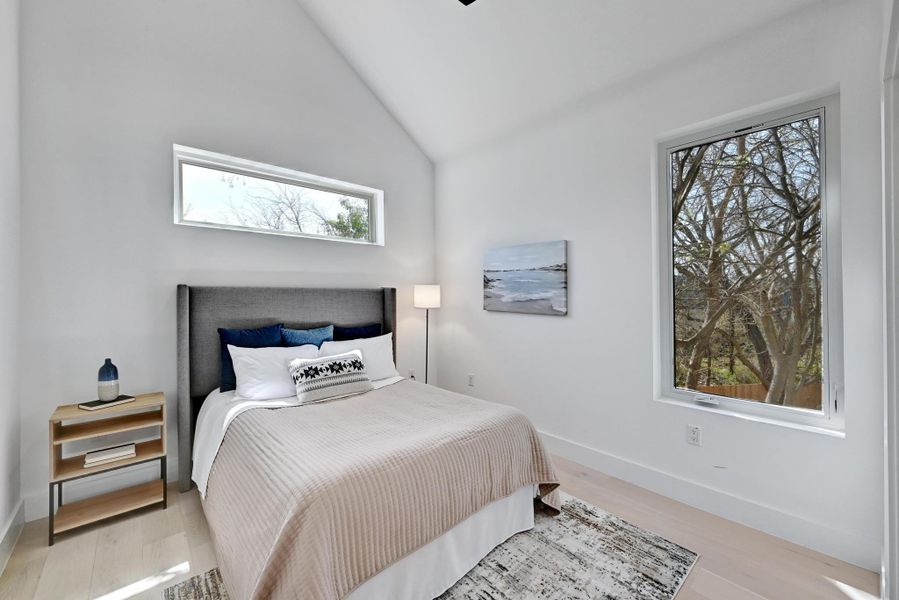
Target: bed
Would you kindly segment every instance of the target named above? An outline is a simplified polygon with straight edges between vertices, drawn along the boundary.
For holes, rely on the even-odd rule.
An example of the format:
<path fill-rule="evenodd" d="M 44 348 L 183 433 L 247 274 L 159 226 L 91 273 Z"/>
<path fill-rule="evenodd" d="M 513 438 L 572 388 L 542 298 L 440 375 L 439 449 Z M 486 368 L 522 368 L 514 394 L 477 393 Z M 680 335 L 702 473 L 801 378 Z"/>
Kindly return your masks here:
<path fill-rule="evenodd" d="M 552 512 L 558 509 L 557 481 L 550 460 L 529 420 L 516 410 L 400 378 L 377 385 L 373 391 L 334 401 L 299 407 L 289 402 L 247 407 L 244 399 L 216 391 L 220 371 L 217 327 L 252 328 L 277 323 L 300 329 L 332 323 L 349 327 L 376 322 L 396 340 L 396 290 L 391 288 L 363 289 L 193 287 L 178 286 L 179 475 L 182 492 L 190 489 L 192 478 L 199 482 L 203 505 L 225 586 L 232 598 L 374 599 L 413 600 L 439 596 L 493 548 L 515 533 L 532 527 L 535 506 Z"/>

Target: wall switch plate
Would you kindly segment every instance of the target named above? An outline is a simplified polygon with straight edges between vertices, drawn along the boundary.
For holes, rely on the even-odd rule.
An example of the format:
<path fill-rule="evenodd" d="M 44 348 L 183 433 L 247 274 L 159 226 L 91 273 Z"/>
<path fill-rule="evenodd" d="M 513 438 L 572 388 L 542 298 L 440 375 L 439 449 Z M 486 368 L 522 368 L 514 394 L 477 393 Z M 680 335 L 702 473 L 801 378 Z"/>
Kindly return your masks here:
<path fill-rule="evenodd" d="M 687 443 L 693 445 L 698 446 L 702 446 L 702 442 L 701 429 L 699 426 L 691 425 L 687 425 L 686 434 L 686 439 Z"/>
<path fill-rule="evenodd" d="M 470 373 L 467 376 L 467 385 L 470 387 L 474 387 L 474 374 Z"/>

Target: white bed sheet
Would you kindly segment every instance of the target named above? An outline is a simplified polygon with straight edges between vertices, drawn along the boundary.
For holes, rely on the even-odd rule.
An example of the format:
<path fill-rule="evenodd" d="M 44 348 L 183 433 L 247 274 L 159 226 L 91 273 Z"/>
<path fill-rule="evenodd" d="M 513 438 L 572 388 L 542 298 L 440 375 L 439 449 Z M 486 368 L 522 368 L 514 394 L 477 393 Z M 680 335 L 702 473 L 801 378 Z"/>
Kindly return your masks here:
<path fill-rule="evenodd" d="M 274 409 L 300 405 L 296 396 L 286 398 L 267 400 L 250 400 L 237 396 L 234 391 L 224 392 L 214 389 L 206 398 L 198 415 L 195 430 L 193 449 L 193 463 L 191 479 L 197 484 L 200 495 L 205 498 L 209 474 L 216 456 L 230 424 L 242 413 L 254 409 Z M 403 380 L 400 375 L 371 382 L 376 390 Z"/>
<path fill-rule="evenodd" d="M 391 565 L 362 584 L 347 596 L 345 600 L 432 600 L 451 587 L 493 549 L 515 534 L 534 527 L 534 509 L 533 500 L 536 491 L 533 485 L 527 485 L 507 497 L 496 500 L 434 540 Z"/>

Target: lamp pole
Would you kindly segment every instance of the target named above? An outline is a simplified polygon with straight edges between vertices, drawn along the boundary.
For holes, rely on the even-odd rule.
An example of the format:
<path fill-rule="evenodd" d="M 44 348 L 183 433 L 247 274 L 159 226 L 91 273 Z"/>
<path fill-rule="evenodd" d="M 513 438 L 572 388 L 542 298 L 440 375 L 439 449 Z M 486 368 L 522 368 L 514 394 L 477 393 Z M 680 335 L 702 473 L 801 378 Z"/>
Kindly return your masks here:
<path fill-rule="evenodd" d="M 425 364 L 425 377 L 424 382 L 427 384 L 429 380 L 429 316 L 431 308 L 439 308 L 441 304 L 440 293 L 440 286 L 432 284 L 416 284 L 413 289 L 413 307 L 427 310 L 426 311 Z"/>

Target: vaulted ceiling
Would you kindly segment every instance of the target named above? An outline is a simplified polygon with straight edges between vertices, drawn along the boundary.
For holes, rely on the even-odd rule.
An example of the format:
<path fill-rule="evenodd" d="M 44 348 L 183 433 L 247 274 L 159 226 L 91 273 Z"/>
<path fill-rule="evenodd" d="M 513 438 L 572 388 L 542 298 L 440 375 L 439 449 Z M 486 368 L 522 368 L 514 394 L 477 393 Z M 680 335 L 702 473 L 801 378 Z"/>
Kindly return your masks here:
<path fill-rule="evenodd" d="M 433 160 L 448 157 L 528 125 L 619 82 L 669 66 L 684 58 L 789 14 L 823 4 L 821 0 L 481 0 L 467 6 L 453 0 L 298 0 L 362 77 Z"/>

